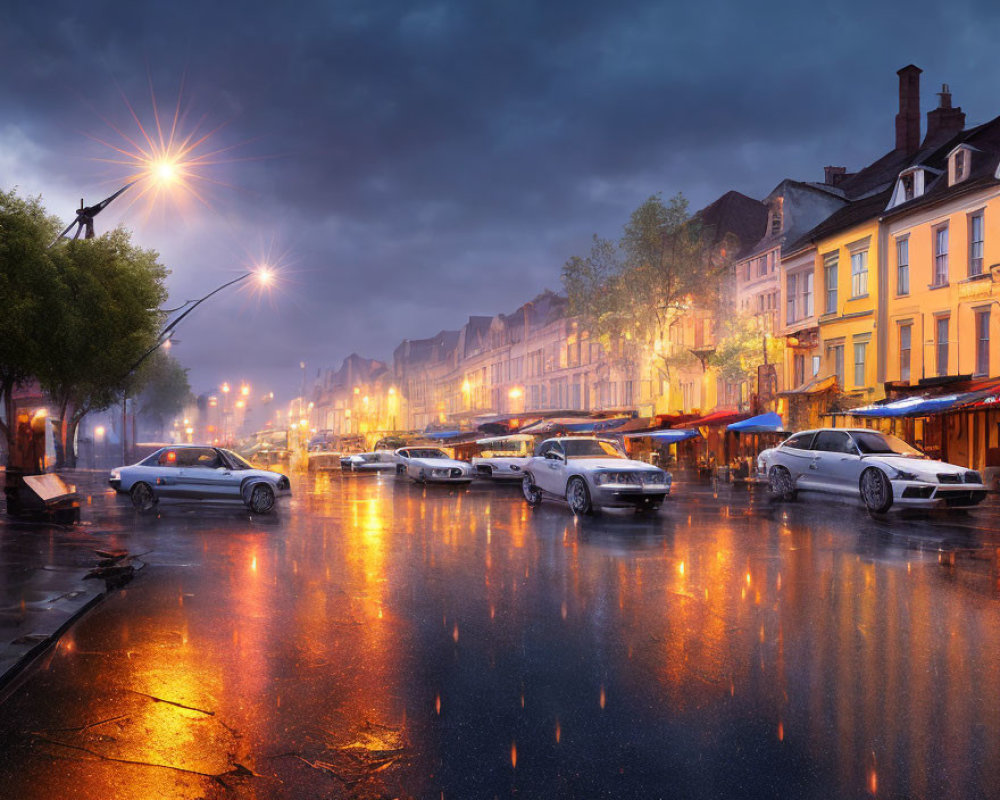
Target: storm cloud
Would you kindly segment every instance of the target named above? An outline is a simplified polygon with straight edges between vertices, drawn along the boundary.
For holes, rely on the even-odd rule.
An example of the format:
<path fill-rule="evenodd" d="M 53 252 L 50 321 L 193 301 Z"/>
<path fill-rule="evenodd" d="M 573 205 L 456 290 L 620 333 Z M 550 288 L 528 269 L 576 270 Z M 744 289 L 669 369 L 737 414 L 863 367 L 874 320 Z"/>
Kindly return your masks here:
<path fill-rule="evenodd" d="M 208 148 L 227 148 L 219 163 L 205 169 L 207 207 L 143 209 L 120 201 L 97 219 L 99 231 L 122 222 L 171 269 L 172 302 L 203 295 L 267 252 L 284 255 L 283 286 L 264 302 L 242 292 L 217 296 L 182 324 L 175 354 L 191 371 L 196 390 L 243 378 L 286 398 L 298 392 L 301 360 L 313 370 L 335 365 L 351 351 L 386 359 L 398 341 L 461 325 L 468 315 L 509 311 L 544 288 L 558 288 L 561 263 L 586 249 L 593 232 L 615 237 L 630 210 L 650 194 L 684 192 L 696 209 L 731 189 L 761 198 L 782 179 L 820 180 L 827 163 L 857 168 L 892 148 L 897 69 L 911 62 L 924 68 L 922 110 L 933 107 L 939 83 L 948 82 L 973 125 L 1000 114 L 1000 66 L 991 58 L 1000 9 L 990 2 L 841 4 L 701 2 L 397 2 L 177 2 L 5 3 L 0 31 L 0 185 L 43 196 L 50 209 L 67 219 L 82 195 L 91 203 L 118 188 L 122 169 L 99 161 L 110 153 L 91 136 L 122 142 L 110 125 L 134 133 L 124 97 L 146 122 L 151 118 L 150 86 L 169 116 L 180 92 L 185 125 L 215 131 Z"/>

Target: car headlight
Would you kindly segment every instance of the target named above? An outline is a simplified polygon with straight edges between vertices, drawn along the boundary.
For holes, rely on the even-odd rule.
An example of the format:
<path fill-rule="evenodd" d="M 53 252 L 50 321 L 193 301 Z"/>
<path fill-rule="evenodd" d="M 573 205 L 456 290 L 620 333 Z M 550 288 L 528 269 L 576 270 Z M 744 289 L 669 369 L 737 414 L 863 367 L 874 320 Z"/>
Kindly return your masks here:
<path fill-rule="evenodd" d="M 667 478 L 666 473 L 659 471 L 650 471 L 642 473 L 642 482 L 646 484 L 655 485 L 661 485 L 667 483 Z"/>
<path fill-rule="evenodd" d="M 604 472 L 596 474 L 595 481 L 598 485 L 613 484 L 640 484 L 640 478 L 638 473 L 626 472 Z"/>
<path fill-rule="evenodd" d="M 436 468 L 431 470 L 432 477 L 450 477 L 450 469 L 444 468 Z"/>
<path fill-rule="evenodd" d="M 110 473 L 110 480 L 121 480 L 121 474 L 119 469 L 113 469 Z"/>
<path fill-rule="evenodd" d="M 965 483 L 982 483 L 982 477 L 979 472 L 970 470 L 966 472 L 964 477 Z"/>

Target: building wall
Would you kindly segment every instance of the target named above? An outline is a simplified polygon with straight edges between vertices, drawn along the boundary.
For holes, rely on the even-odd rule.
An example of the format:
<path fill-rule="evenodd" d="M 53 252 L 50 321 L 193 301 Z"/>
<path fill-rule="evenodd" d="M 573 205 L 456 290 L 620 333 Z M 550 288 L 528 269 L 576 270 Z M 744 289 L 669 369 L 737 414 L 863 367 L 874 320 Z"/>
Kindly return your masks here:
<path fill-rule="evenodd" d="M 884 393 L 878 380 L 876 326 L 878 301 L 879 225 L 874 219 L 816 242 L 814 260 L 814 286 L 819 287 L 815 300 L 822 362 L 824 373 L 838 375 L 838 387 L 859 404 L 879 399 Z M 867 266 L 863 285 L 854 285 L 852 274 L 852 256 L 864 254 Z M 836 296 L 834 305 L 828 305 L 829 292 L 826 281 L 826 268 L 836 258 Z M 864 366 L 855 374 L 855 349 L 857 345 L 864 345 Z M 842 347 L 843 365 L 838 371 L 836 347 Z"/>
<path fill-rule="evenodd" d="M 989 369 L 983 375 L 1000 375 L 1000 305 L 1000 289 L 991 277 L 990 266 L 1000 263 L 1000 189 L 991 188 L 955 198 L 938 206 L 921 209 L 891 220 L 885 225 L 887 298 L 886 315 L 887 340 L 884 380 L 903 381 L 907 379 L 901 365 L 901 326 L 910 326 L 910 383 L 939 375 L 937 320 L 948 319 L 948 343 L 946 374 L 977 374 L 977 312 L 989 312 Z M 983 275 L 970 278 L 970 215 L 981 211 L 984 216 Z M 948 227 L 948 282 L 937 287 L 933 282 L 936 231 L 942 226 Z M 909 291 L 902 295 L 899 290 L 897 242 L 907 241 L 909 261 Z"/>

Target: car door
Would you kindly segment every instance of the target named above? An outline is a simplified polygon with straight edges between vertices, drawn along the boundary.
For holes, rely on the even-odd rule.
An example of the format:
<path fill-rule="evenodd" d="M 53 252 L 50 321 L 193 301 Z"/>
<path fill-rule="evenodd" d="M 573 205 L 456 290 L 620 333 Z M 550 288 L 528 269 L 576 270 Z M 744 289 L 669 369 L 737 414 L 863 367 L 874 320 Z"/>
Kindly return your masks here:
<path fill-rule="evenodd" d="M 150 467 L 147 474 L 141 478 L 152 485 L 157 496 L 161 498 L 173 498 L 181 496 L 181 475 L 182 469 L 178 459 L 178 450 L 168 447 L 161 452 L 155 466 Z"/>
<path fill-rule="evenodd" d="M 812 442 L 815 435 L 813 431 L 795 434 L 778 448 L 778 456 L 774 463 L 779 464 L 787 468 L 793 480 L 798 484 L 802 481 L 810 481 L 812 474 L 810 468 L 813 462 Z"/>
<path fill-rule="evenodd" d="M 206 499 L 211 500 L 224 499 L 230 496 L 238 496 L 238 490 L 232 491 L 232 472 L 213 448 L 188 448 L 183 453 L 183 462 L 179 472 L 178 482 L 181 488 L 181 494 L 192 499 Z"/>
<path fill-rule="evenodd" d="M 810 468 L 812 472 L 811 481 L 817 483 L 819 488 L 830 491 L 843 491 L 843 480 L 842 476 L 852 457 L 857 461 L 859 457 L 850 455 L 857 450 L 847 431 L 823 430 L 816 434 L 812 447 L 814 458 Z"/>
<path fill-rule="evenodd" d="M 562 447 L 558 442 L 552 441 L 543 446 L 539 453 L 542 457 L 542 462 L 534 471 L 535 482 L 542 489 L 552 494 L 564 495 L 566 480 L 566 458 Z"/>
<path fill-rule="evenodd" d="M 841 452 L 832 454 L 829 459 L 830 471 L 830 484 L 832 489 L 849 494 L 858 493 L 860 486 L 860 476 L 865 466 L 858 448 L 852 436 L 848 433 L 844 432 Z"/>

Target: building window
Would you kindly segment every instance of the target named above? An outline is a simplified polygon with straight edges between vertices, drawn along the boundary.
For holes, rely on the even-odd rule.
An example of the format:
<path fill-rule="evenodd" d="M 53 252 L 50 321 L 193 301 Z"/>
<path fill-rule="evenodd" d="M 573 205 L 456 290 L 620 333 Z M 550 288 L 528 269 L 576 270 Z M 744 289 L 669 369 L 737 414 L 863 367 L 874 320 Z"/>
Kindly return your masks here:
<path fill-rule="evenodd" d="M 984 216 L 983 212 L 979 211 L 969 217 L 969 277 L 983 275 Z"/>
<path fill-rule="evenodd" d="M 793 273 L 787 276 L 786 296 L 787 306 L 787 322 L 795 322 L 798 318 L 796 313 L 797 283 L 798 275 Z"/>
<path fill-rule="evenodd" d="M 824 260 L 825 298 L 825 305 L 824 309 L 825 313 L 830 314 L 836 313 L 838 308 L 837 298 L 838 284 L 838 259 L 836 254 L 828 255 Z"/>
<path fill-rule="evenodd" d="M 936 338 L 935 342 L 937 365 L 937 376 L 944 376 L 948 374 L 949 326 L 949 317 L 939 317 L 936 321 Z"/>
<path fill-rule="evenodd" d="M 912 173 L 901 176 L 901 182 L 903 190 L 903 202 L 914 199 L 915 195 L 915 175 Z"/>
<path fill-rule="evenodd" d="M 868 250 L 863 250 L 851 254 L 852 294 L 852 298 L 855 298 L 867 295 L 868 291 Z"/>
<path fill-rule="evenodd" d="M 854 385 L 857 387 L 862 387 L 866 385 L 866 358 L 867 342 L 854 342 Z"/>
<path fill-rule="evenodd" d="M 897 295 L 909 295 L 909 257 L 908 238 L 902 238 L 896 240 L 897 272 Z"/>
<path fill-rule="evenodd" d="M 990 367 L 990 310 L 976 311 L 975 317 L 976 339 L 976 374 L 981 376 L 988 375 Z"/>
<path fill-rule="evenodd" d="M 911 344 L 912 324 L 906 324 L 899 327 L 899 352 L 900 380 L 909 382 L 910 378 L 911 354 Z"/>
<path fill-rule="evenodd" d="M 960 149 L 955 152 L 953 159 L 953 178 L 952 183 L 956 183 L 961 181 L 967 176 L 968 168 L 968 154 L 964 149 Z"/>
<path fill-rule="evenodd" d="M 828 347 L 828 358 L 830 359 L 832 370 L 837 382 L 838 387 L 844 388 L 844 344 Z"/>
<path fill-rule="evenodd" d="M 814 311 L 813 304 L 813 272 L 807 272 L 802 274 L 801 278 L 802 288 L 802 318 L 813 316 Z"/>
<path fill-rule="evenodd" d="M 793 358 L 794 386 L 801 386 L 805 381 L 805 355 L 800 354 L 796 354 Z"/>
<path fill-rule="evenodd" d="M 934 229 L 934 267 L 933 286 L 940 286 L 948 284 L 948 226 L 944 225 Z"/>
<path fill-rule="evenodd" d="M 819 355 L 812 356 L 812 376 L 815 377 L 819 374 L 821 367 L 821 359 Z"/>

